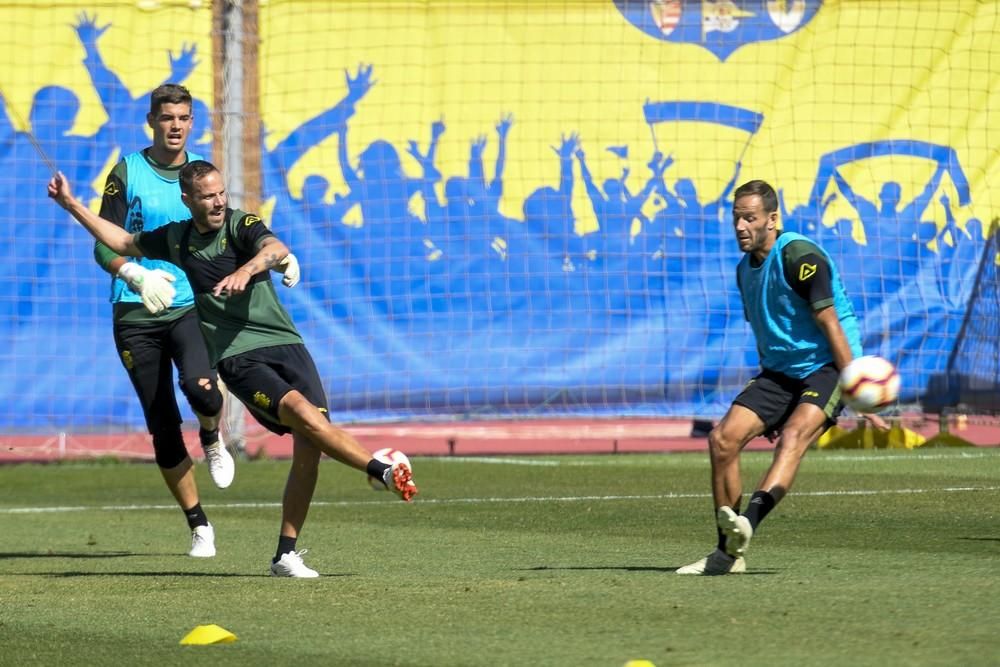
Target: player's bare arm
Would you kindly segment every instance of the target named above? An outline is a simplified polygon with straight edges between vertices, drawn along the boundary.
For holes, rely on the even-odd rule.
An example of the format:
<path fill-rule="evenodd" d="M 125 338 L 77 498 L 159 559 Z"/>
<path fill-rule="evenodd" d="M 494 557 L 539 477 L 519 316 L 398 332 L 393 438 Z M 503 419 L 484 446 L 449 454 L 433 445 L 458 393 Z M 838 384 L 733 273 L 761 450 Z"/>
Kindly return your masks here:
<path fill-rule="evenodd" d="M 829 342 L 835 365 L 839 371 L 844 368 L 854 357 L 845 334 L 840 324 L 839 316 L 835 307 L 829 306 L 820 310 L 813 312 L 813 317 L 818 327 Z"/>
<path fill-rule="evenodd" d="M 814 320 L 829 341 L 834 360 L 838 370 L 842 370 L 853 358 L 850 346 L 840 324 L 839 317 L 834 307 L 831 306 L 813 313 Z M 881 430 L 888 430 L 889 424 L 877 414 L 862 414 L 872 425 Z"/>
<path fill-rule="evenodd" d="M 254 274 L 260 272 L 269 270 L 278 267 L 289 253 L 287 246 L 275 237 L 268 237 L 262 241 L 261 249 L 255 257 L 242 267 L 252 270 Z"/>
<path fill-rule="evenodd" d="M 136 245 L 132 235 L 120 227 L 94 213 L 73 195 L 70 184 L 63 173 L 59 172 L 50 181 L 47 188 L 48 196 L 68 212 L 98 240 L 119 255 L 137 257 L 143 256 L 142 252 Z"/>
<path fill-rule="evenodd" d="M 213 289 L 213 295 L 218 296 L 225 294 L 232 296 L 244 293 L 248 284 L 257 273 L 268 271 L 279 266 L 289 254 L 287 246 L 275 237 L 268 237 L 263 241 L 260 249 L 254 257 L 217 283 Z"/>

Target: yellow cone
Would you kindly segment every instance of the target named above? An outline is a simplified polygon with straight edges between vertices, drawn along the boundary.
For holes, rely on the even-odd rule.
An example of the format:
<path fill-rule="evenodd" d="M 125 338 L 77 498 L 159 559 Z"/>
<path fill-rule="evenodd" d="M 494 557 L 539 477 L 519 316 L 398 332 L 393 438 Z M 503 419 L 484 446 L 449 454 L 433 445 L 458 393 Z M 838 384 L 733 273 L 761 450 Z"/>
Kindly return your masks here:
<path fill-rule="evenodd" d="M 236 635 L 217 625 L 213 624 L 197 626 L 186 635 L 180 642 L 181 645 L 206 645 L 226 643 L 231 643 L 237 640 Z"/>
<path fill-rule="evenodd" d="M 651 661 L 643 659 L 633 659 L 627 661 L 624 665 L 624 667 L 656 667 Z"/>

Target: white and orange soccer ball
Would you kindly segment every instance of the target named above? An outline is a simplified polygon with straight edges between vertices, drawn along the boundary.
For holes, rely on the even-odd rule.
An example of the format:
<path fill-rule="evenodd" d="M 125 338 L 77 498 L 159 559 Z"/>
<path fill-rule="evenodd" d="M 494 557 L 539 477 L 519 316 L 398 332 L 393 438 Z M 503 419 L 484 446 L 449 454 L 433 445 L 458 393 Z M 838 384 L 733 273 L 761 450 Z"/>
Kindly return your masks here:
<path fill-rule="evenodd" d="M 882 357 L 870 355 L 854 359 L 840 372 L 840 383 L 843 401 L 847 406 L 860 413 L 878 413 L 897 401 L 900 387 L 900 377 L 894 365 Z"/>
<path fill-rule="evenodd" d="M 402 452 L 393 448 L 382 448 L 372 453 L 373 457 L 385 463 L 392 465 L 398 462 L 403 462 L 407 464 L 412 472 L 412 465 L 406 455 Z M 372 489 L 377 491 L 382 490 L 388 490 L 382 480 L 369 476 L 368 475 L 367 480 Z"/>

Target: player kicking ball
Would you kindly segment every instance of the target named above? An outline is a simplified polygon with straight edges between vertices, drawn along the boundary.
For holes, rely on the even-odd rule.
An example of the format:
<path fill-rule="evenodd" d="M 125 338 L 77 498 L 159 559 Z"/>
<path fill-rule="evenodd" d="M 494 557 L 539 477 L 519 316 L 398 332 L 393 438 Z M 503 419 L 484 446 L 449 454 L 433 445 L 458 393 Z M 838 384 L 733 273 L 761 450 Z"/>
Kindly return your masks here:
<path fill-rule="evenodd" d="M 308 578 L 320 576 L 301 560 L 305 550 L 296 551 L 296 541 L 301 532 L 317 482 L 319 463 L 322 453 L 380 480 L 406 502 L 418 494 L 409 466 L 403 461 L 391 465 L 375 459 L 353 436 L 329 422 L 325 392 L 314 363 L 288 313 L 279 302 L 269 272 L 271 268 L 284 274 L 283 284 L 292 288 L 299 280 L 299 265 L 289 250 L 256 215 L 227 208 L 227 194 L 221 173 L 211 163 L 198 159 L 182 167 L 179 178 L 182 201 L 192 214 L 189 220 L 171 222 L 151 231 L 132 234 L 93 213 L 72 194 L 70 185 L 61 172 L 50 181 L 47 193 L 100 241 L 120 255 L 166 260 L 183 268 L 195 294 L 195 302 L 211 361 L 231 393 L 241 400 L 264 427 L 277 434 L 293 434 L 293 458 L 284 493 L 278 546 L 270 567 L 272 576 Z"/>
<path fill-rule="evenodd" d="M 718 546 L 710 555 L 675 571 L 682 575 L 719 575 L 744 573 L 746 569 L 745 554 L 761 522 L 790 489 L 806 450 L 835 422 L 841 411 L 839 373 L 862 349 L 858 320 L 834 263 L 826 252 L 803 235 L 781 231 L 778 222 L 778 197 L 772 185 L 756 179 L 743 184 L 734 192 L 733 227 L 741 251 L 745 253 L 737 268 L 737 280 L 746 316 L 756 339 L 762 370 L 739 394 L 719 424 L 708 435 Z M 764 434 L 777 439 L 772 463 L 750 498 L 746 511 L 740 514 L 742 491 L 739 454 L 749 441 Z M 875 415 L 866 415 L 877 428 L 887 429 L 885 422 Z"/>

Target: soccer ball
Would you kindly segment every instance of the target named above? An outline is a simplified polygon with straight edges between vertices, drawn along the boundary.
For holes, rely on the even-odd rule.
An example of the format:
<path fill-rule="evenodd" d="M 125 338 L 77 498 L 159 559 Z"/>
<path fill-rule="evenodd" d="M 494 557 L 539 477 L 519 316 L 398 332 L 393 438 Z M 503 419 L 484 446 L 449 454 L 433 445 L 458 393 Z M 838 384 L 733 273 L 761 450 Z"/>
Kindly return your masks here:
<path fill-rule="evenodd" d="M 407 456 L 402 452 L 396 449 L 390 448 L 383 448 L 373 452 L 373 457 L 385 463 L 392 465 L 398 462 L 406 463 L 412 470 L 412 466 Z M 368 476 L 367 479 L 369 484 L 373 490 L 380 491 L 388 490 L 381 479 Z"/>
<path fill-rule="evenodd" d="M 853 360 L 840 372 L 840 383 L 843 401 L 847 406 L 860 413 L 877 413 L 894 403 L 898 396 L 900 385 L 900 377 L 892 363 L 880 356 L 863 356 Z"/>

